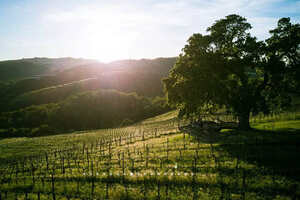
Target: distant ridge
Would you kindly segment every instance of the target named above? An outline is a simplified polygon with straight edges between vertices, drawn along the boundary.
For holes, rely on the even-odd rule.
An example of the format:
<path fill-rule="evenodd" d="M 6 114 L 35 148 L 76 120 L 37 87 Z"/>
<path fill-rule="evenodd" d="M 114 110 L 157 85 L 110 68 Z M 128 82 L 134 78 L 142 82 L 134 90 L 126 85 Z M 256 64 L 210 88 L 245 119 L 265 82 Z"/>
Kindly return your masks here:
<path fill-rule="evenodd" d="M 0 81 L 18 80 L 23 79 L 34 78 L 38 78 L 42 76 L 51 76 L 56 75 L 60 73 L 69 74 L 73 74 L 77 73 L 82 74 L 93 73 L 98 74 L 102 72 L 102 70 L 123 70 L 127 67 L 127 70 L 139 70 L 152 71 L 156 73 L 166 74 L 170 68 L 169 66 L 175 64 L 175 57 L 166 58 L 146 59 L 137 59 L 139 60 L 131 59 L 113 61 L 108 63 L 103 63 L 96 60 L 79 58 L 66 57 L 60 58 L 56 58 L 36 57 L 34 58 L 25 58 L 17 60 L 12 60 L 0 61 Z M 75 71 L 71 72 L 73 68 Z M 168 65 L 168 68 L 164 66 Z M 156 70 L 151 69 L 152 67 Z"/>
<path fill-rule="evenodd" d="M 57 72 L 72 68 L 73 67 L 85 64 L 89 64 L 97 61 L 85 59 L 69 58 L 70 57 L 62 58 L 41 58 L 35 57 L 37 58 L 25 58 L 17 60 L 0 61 L 0 81 L 17 80 L 25 78 L 29 78 L 35 76 L 49 75 Z"/>

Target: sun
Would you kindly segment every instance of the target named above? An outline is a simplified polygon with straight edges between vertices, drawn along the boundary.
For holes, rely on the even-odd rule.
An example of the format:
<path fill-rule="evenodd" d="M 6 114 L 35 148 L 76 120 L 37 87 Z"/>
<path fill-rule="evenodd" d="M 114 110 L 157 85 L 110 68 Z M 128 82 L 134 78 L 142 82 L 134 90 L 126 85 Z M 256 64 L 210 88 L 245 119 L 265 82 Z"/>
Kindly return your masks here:
<path fill-rule="evenodd" d="M 115 60 L 126 58 L 130 58 L 132 55 L 131 47 L 134 45 L 139 34 L 138 32 L 132 30 L 128 30 L 119 22 L 117 17 L 108 19 L 104 24 L 100 21 L 95 22 L 82 25 L 84 29 L 82 32 L 81 41 L 82 48 L 84 48 L 86 52 L 88 58 L 89 57 L 95 58 L 105 62 Z"/>

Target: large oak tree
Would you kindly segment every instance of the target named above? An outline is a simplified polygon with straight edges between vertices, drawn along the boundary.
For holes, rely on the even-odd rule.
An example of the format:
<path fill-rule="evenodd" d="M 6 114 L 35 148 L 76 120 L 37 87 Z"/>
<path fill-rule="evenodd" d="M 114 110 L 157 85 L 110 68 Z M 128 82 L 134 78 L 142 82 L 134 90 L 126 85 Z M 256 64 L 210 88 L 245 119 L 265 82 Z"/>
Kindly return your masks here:
<path fill-rule="evenodd" d="M 244 129 L 250 129 L 249 120 L 250 113 L 267 112 L 271 110 L 288 104 L 290 100 L 287 91 L 292 88 L 297 90 L 297 76 L 299 72 L 299 24 L 291 24 L 289 18 L 284 18 L 279 20 L 277 28 L 270 31 L 271 37 L 264 42 L 258 40 L 250 34 L 251 25 L 242 17 L 238 15 L 230 15 L 222 19 L 216 21 L 211 27 L 207 28 L 208 34 L 204 35 L 198 33 L 194 34 L 190 37 L 178 58 L 176 63 L 170 72 L 168 77 L 163 80 L 166 91 L 169 104 L 172 105 L 180 110 L 180 115 L 199 119 L 204 114 L 211 113 L 224 108 L 237 116 L 239 123 L 239 128 Z"/>

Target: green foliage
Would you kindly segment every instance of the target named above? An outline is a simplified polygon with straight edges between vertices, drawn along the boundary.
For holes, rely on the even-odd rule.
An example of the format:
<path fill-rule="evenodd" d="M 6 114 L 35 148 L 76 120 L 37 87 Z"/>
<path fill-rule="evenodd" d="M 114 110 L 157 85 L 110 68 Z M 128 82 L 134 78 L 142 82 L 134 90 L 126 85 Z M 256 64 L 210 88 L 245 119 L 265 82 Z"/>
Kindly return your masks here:
<path fill-rule="evenodd" d="M 215 22 L 212 26 L 207 29 L 209 35 L 193 34 L 188 40 L 188 44 L 184 47 L 168 77 L 163 80 L 167 95 L 169 104 L 179 109 L 179 115 L 194 118 L 201 119 L 201 115 L 211 114 L 223 108 L 236 115 L 239 119 L 240 128 L 245 129 L 249 129 L 249 119 L 250 113 L 256 113 L 263 112 L 268 113 L 272 110 L 279 109 L 290 104 L 290 99 L 286 90 L 289 84 L 288 79 L 293 83 L 297 80 L 285 71 L 291 71 L 292 75 L 299 67 L 299 25 L 291 25 L 289 21 L 283 19 L 279 21 L 279 28 L 272 31 L 273 35 L 268 39 L 266 43 L 257 41 L 256 38 L 251 36 L 249 32 L 251 26 L 243 17 L 236 15 L 230 15 Z M 291 39 L 287 49 L 292 48 L 288 53 L 282 53 L 286 56 L 278 56 L 279 52 L 284 51 L 277 46 L 272 44 L 278 42 L 282 45 L 287 37 Z M 281 28 L 283 21 L 295 29 L 282 30 Z M 289 35 L 282 37 L 276 37 L 278 33 L 284 35 Z"/>
<path fill-rule="evenodd" d="M 129 119 L 126 119 L 122 121 L 121 126 L 123 127 L 124 126 L 128 126 L 133 124 L 134 122 L 133 121 Z"/>
<path fill-rule="evenodd" d="M 14 130 L 8 131 L 10 136 L 37 136 L 48 135 L 52 133 L 73 130 L 83 130 L 116 127 L 122 125 L 128 125 L 134 122 L 168 111 L 169 109 L 163 102 L 163 98 L 157 98 L 153 101 L 147 98 L 139 96 L 134 93 L 127 94 L 112 90 L 98 90 L 94 91 L 79 93 L 71 96 L 60 102 L 40 105 L 34 105 L 11 112 L 3 113 L 0 116 L 0 127 L 4 129 L 8 129 L 14 126 Z M 32 129 L 31 133 L 24 133 L 24 130 L 27 130 Z M 3 135 L 4 137 L 8 135 Z"/>
<path fill-rule="evenodd" d="M 34 59 L 25 59 L 17 61 L 5 61 L 0 63 L 0 70 L 16 69 L 16 73 L 2 80 L 19 79 L 12 81 L 0 82 L 0 128 L 4 130 L 0 137 L 42 136 L 65 131 L 94 129 L 114 127 L 122 125 L 127 125 L 152 116 L 168 111 L 169 107 L 166 105 L 165 98 L 156 96 L 163 94 L 161 78 L 166 75 L 173 64 L 176 58 L 159 58 L 151 60 L 146 59 L 138 60 L 126 60 L 105 64 L 92 61 L 68 58 L 56 59 L 36 58 Z M 116 89 L 127 93 L 134 92 L 138 94 L 128 94 L 111 90 L 100 90 L 103 89 Z M 45 68 L 44 71 L 36 71 L 35 65 L 41 68 Z M 28 73 L 23 72 L 25 68 L 29 68 Z"/>
<path fill-rule="evenodd" d="M 10 103 L 7 106 L 12 110 L 16 110 L 22 108 L 29 107 L 27 106 L 46 104 L 52 103 L 56 103 L 62 101 L 70 96 L 87 91 L 89 91 L 94 90 L 99 88 L 99 80 L 97 79 L 88 79 L 84 80 L 73 82 L 66 84 L 51 86 L 53 87 L 48 87 L 37 90 L 30 91 L 11 99 Z"/>
<path fill-rule="evenodd" d="M 269 66 L 268 70 L 272 72 L 269 78 L 274 80 L 273 82 L 277 81 L 277 82 L 281 81 L 288 82 L 287 87 L 283 89 L 288 91 L 292 93 L 300 94 L 300 66 L 300 57 L 299 53 L 300 35 L 300 24 L 293 24 L 290 22 L 290 18 L 281 18 L 278 22 L 278 24 L 276 28 L 270 31 L 271 37 L 266 40 L 268 53 L 269 61 L 272 65 Z M 275 70 L 278 73 L 274 73 Z"/>
<path fill-rule="evenodd" d="M 153 98 L 157 96 L 163 96 L 163 90 L 161 78 L 167 75 L 169 70 L 175 64 L 175 58 L 165 58 L 133 60 L 124 60 L 105 64 L 86 60 L 67 58 L 55 59 L 38 58 L 34 59 L 27 59 L 12 61 L 6 61 L 0 62 L 0 71 L 6 69 L 15 69 L 8 64 L 10 63 L 20 69 L 27 68 L 30 70 L 34 70 L 30 63 L 35 63 L 45 67 L 51 74 L 40 74 L 36 76 L 30 76 L 23 73 L 22 79 L 13 81 L 0 82 L 0 112 L 7 112 L 33 105 L 38 105 L 52 103 L 57 103 L 72 95 L 87 91 L 103 89 L 115 89 L 126 93 L 135 92 L 139 95 Z M 1 80 L 11 80 L 8 75 L 7 79 Z"/>

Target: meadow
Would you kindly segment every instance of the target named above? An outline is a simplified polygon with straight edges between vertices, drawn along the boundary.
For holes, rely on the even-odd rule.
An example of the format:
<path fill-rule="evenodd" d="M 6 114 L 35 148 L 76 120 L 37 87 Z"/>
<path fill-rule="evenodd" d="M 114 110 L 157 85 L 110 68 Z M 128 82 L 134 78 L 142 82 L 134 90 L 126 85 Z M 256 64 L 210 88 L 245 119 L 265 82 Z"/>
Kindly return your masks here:
<path fill-rule="evenodd" d="M 237 199 L 300 199 L 300 162 L 299 158 L 300 148 L 300 113 L 283 113 L 275 115 L 251 117 L 251 123 L 254 130 L 245 132 L 230 129 L 219 132 L 191 128 L 188 121 L 181 121 L 176 118 L 177 112 L 173 111 L 127 127 L 70 133 L 52 136 L 29 138 L 13 138 L 0 140 L 0 199 L 102 199 Z"/>

